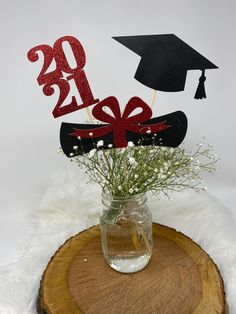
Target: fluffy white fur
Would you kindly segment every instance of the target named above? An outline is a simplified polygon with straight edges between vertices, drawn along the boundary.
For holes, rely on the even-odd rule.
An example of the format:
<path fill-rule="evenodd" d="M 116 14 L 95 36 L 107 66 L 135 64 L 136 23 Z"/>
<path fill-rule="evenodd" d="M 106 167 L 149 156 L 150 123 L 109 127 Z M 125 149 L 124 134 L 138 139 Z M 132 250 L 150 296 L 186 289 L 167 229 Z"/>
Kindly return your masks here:
<path fill-rule="evenodd" d="M 82 174 L 78 177 L 68 175 L 58 175 L 54 178 L 53 183 L 44 196 L 38 209 L 33 212 L 30 221 L 31 230 L 27 245 L 22 250 L 22 254 L 17 264 L 11 265 L 0 271 L 0 314 L 28 314 L 35 313 L 35 305 L 41 276 L 50 258 L 61 244 L 69 237 L 99 222 L 99 212 L 101 208 L 101 198 L 99 188 L 95 185 L 86 184 L 86 179 Z M 230 314 L 236 314 L 236 250 L 235 233 L 230 212 L 207 193 L 198 194 L 190 191 L 173 194 L 173 201 L 166 200 L 155 200 L 149 197 L 149 203 L 153 212 L 153 221 L 173 227 L 192 238 L 205 249 L 217 264 L 220 270 L 224 280 L 227 301 L 230 307 Z"/>

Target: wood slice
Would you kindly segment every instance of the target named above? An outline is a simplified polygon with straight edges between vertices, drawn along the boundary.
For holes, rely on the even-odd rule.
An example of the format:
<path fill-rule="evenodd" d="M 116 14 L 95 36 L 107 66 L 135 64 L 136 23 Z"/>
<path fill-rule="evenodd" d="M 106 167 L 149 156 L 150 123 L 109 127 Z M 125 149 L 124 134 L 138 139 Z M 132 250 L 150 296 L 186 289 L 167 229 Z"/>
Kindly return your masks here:
<path fill-rule="evenodd" d="M 153 254 L 150 262 L 144 270 L 131 274 L 122 274 L 110 268 L 106 263 L 102 255 L 99 226 L 93 227 L 69 239 L 55 254 L 49 263 L 42 278 L 38 303 L 38 313 L 66 314 L 72 313 L 102 314 L 131 313 L 186 314 L 205 314 L 228 313 L 225 309 L 223 282 L 217 267 L 208 255 L 195 243 L 183 234 L 163 225 L 153 224 Z"/>

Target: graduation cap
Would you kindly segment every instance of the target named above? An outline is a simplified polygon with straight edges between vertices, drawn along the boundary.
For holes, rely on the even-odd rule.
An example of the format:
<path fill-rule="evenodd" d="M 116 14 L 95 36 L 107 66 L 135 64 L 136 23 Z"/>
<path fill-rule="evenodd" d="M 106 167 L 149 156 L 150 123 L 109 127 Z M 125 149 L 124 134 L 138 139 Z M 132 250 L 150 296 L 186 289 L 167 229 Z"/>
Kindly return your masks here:
<path fill-rule="evenodd" d="M 204 83 L 206 79 L 205 74 L 205 69 L 214 69 L 218 67 L 211 62 L 175 35 L 173 34 L 164 34 L 162 35 L 144 35 L 134 36 L 114 37 L 112 38 L 125 46 L 140 56 L 141 58 L 140 62 L 134 77 L 141 83 L 155 90 L 158 90 L 166 92 L 175 92 L 184 90 L 187 72 L 189 70 L 194 70 L 199 69 L 203 72 L 199 80 L 199 84 L 194 98 L 199 99 L 206 98 L 205 88 Z"/>

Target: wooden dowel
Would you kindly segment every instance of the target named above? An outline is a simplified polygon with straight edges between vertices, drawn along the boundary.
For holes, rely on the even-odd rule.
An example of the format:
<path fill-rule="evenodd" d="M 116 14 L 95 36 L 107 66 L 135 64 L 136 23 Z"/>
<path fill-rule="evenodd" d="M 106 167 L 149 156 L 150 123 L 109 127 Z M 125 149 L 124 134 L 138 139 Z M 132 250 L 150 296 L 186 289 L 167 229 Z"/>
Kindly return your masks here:
<path fill-rule="evenodd" d="M 94 122 L 93 119 L 93 117 L 89 109 L 89 107 L 86 107 L 86 110 L 89 121 L 92 123 Z"/>
<path fill-rule="evenodd" d="M 153 109 L 154 102 L 156 97 L 157 91 L 158 90 L 152 90 L 154 91 L 153 94 L 152 99 L 150 105 L 151 109 Z"/>

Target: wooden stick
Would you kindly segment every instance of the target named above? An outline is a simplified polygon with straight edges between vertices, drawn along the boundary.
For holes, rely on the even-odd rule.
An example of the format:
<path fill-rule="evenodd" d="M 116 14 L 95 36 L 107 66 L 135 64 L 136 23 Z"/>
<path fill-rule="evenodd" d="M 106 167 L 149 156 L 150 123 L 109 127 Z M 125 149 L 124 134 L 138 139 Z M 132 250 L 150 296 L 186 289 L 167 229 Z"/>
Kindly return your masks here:
<path fill-rule="evenodd" d="M 152 90 L 154 91 L 153 94 L 150 106 L 151 108 L 152 110 L 153 108 L 154 103 L 156 96 L 157 90 Z"/>
<path fill-rule="evenodd" d="M 88 116 L 90 122 L 93 123 L 93 117 L 89 109 L 89 107 L 86 107 L 87 116 Z"/>

